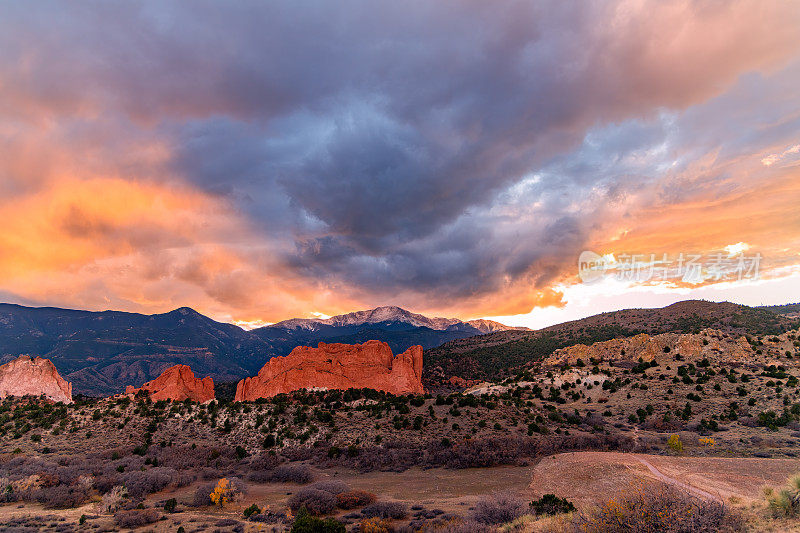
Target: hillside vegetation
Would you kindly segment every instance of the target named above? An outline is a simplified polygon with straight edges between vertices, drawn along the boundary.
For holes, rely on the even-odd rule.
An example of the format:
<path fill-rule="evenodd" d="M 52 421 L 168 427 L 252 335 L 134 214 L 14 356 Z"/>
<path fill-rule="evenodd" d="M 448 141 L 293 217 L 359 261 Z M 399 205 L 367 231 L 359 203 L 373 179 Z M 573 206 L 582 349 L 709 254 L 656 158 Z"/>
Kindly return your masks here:
<path fill-rule="evenodd" d="M 681 333 L 697 333 L 706 328 L 714 328 L 731 334 L 756 336 L 780 334 L 800 326 L 800 319 L 790 319 L 767 309 L 749 307 L 726 302 L 684 301 L 659 309 L 633 309 L 601 314 L 531 332 L 505 331 L 453 341 L 425 352 L 426 378 L 432 382 L 440 382 L 454 375 L 467 379 L 493 379 L 514 374 L 523 364 L 541 360 L 558 349 L 578 344 L 586 344 L 640 334 Z"/>

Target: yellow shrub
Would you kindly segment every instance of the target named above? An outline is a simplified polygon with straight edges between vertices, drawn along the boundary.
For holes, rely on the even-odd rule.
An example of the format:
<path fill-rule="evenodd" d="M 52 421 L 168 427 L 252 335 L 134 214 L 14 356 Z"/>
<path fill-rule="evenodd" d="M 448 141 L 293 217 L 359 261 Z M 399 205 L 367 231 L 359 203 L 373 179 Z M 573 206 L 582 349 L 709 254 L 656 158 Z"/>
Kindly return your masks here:
<path fill-rule="evenodd" d="M 221 478 L 218 482 L 214 490 L 210 495 L 210 498 L 214 504 L 222 507 L 230 501 L 233 490 L 228 479 L 226 478 Z"/>
<path fill-rule="evenodd" d="M 716 444 L 715 439 L 709 437 L 699 438 L 699 443 L 704 446 L 710 447 L 714 447 Z"/>
<path fill-rule="evenodd" d="M 681 440 L 679 435 L 674 434 L 669 437 L 668 442 L 669 448 L 675 452 L 679 453 L 683 453 L 683 444 Z"/>

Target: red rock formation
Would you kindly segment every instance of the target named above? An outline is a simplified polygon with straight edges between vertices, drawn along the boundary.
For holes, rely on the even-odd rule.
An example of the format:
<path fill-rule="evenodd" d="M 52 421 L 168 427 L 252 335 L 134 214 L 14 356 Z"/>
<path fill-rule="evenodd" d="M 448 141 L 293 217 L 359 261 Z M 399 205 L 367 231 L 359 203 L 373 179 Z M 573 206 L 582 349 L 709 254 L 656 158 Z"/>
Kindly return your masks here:
<path fill-rule="evenodd" d="M 449 380 L 449 384 L 452 386 L 462 388 L 466 388 L 467 386 L 467 382 L 465 379 L 458 376 L 452 376 Z"/>
<path fill-rule="evenodd" d="M 202 379 L 196 378 L 190 367 L 186 365 L 176 365 L 167 369 L 156 379 L 145 383 L 138 389 L 131 386 L 126 387 L 126 394 L 134 394 L 141 390 L 147 391 L 153 400 L 162 400 L 183 401 L 187 399 L 199 402 L 209 401 L 215 399 L 213 379 L 209 376 Z"/>
<path fill-rule="evenodd" d="M 16 359 L 0 367 L 0 399 L 9 396 L 44 396 L 49 399 L 66 403 L 72 403 L 72 384 L 62 378 L 50 360 L 39 357 L 20 356 Z"/>
<path fill-rule="evenodd" d="M 395 357 L 387 343 L 371 339 L 363 344 L 331 344 L 319 343 L 317 348 L 301 346 L 295 348 L 288 356 L 271 358 L 255 377 L 244 379 L 238 383 L 235 401 L 249 401 L 264 397 L 270 397 L 295 390 L 320 388 L 331 389 L 370 388 L 395 394 L 424 393 L 421 381 L 422 371 L 422 346 L 413 346 Z"/>
<path fill-rule="evenodd" d="M 461 388 L 468 388 L 483 382 L 480 380 L 467 380 L 458 376 L 453 376 L 447 381 L 452 387 Z"/>

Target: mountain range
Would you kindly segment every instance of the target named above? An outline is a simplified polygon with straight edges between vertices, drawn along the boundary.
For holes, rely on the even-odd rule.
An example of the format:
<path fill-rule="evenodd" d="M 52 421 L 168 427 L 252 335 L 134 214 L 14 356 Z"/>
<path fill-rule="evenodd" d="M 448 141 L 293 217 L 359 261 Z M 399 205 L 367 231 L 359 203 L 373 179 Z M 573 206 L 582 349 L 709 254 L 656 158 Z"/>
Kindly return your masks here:
<path fill-rule="evenodd" d="M 399 323 L 436 330 L 466 330 L 471 327 L 483 334 L 497 331 L 514 330 L 527 330 L 528 328 L 509 327 L 497 322 L 483 319 L 471 320 L 464 322 L 458 319 L 437 317 L 431 318 L 394 306 L 384 306 L 369 310 L 353 312 L 324 319 L 291 319 L 267 326 L 271 328 L 319 330 L 327 326 L 339 327 L 358 326 L 370 324 Z"/>
<path fill-rule="evenodd" d="M 416 344 L 431 348 L 453 340 L 494 332 L 513 329 L 496 322 L 481 320 L 465 322 L 455 319 L 426 317 L 394 306 L 389 306 L 322 319 L 292 319 L 249 331 L 234 325 L 215 321 L 185 306 L 167 313 L 149 315 L 116 311 L 97 312 L 46 307 L 37 308 L 11 304 L 0 304 L 0 365 L 22 354 L 41 356 L 50 359 L 65 378 L 72 383 L 75 394 L 107 395 L 119 392 L 127 385 L 138 386 L 157 377 L 165 368 L 177 364 L 188 364 L 200 376 L 210 375 L 217 381 L 233 381 L 255 374 L 270 357 L 287 354 L 298 345 L 316 346 L 319 342 L 359 343 L 373 339 L 386 341 L 396 354 Z"/>
<path fill-rule="evenodd" d="M 320 342 L 362 343 L 373 339 L 387 342 L 395 354 L 417 344 L 424 346 L 425 378 L 430 383 L 443 382 L 455 375 L 469 379 L 486 379 L 506 374 L 526 363 L 545 357 L 558 348 L 644 333 L 695 332 L 707 326 L 741 334 L 775 334 L 800 326 L 793 306 L 752 308 L 727 302 L 684 301 L 659 309 L 633 309 L 604 313 L 534 331 L 485 320 L 462 321 L 457 319 L 425 317 L 391 305 L 322 319 L 291 319 L 248 331 L 236 325 L 218 322 L 185 306 L 167 313 L 149 315 L 116 311 L 96 312 L 45 307 L 39 308 L 0 303 L 0 365 L 20 355 L 40 356 L 51 360 L 63 377 L 72 383 L 74 394 L 109 395 L 123 391 L 126 385 L 140 386 L 175 364 L 188 364 L 198 376 L 211 375 L 216 382 L 232 382 L 256 374 L 269 358 L 288 354 L 296 346 L 315 346 Z"/>

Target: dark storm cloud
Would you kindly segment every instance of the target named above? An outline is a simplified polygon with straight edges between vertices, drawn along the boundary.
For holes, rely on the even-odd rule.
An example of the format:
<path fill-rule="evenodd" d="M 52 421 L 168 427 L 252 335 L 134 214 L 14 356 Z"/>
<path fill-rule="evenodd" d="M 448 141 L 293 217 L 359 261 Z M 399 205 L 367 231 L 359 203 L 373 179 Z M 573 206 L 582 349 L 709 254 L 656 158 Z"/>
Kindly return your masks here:
<path fill-rule="evenodd" d="M 1 6 L 0 112 L 26 124 L 53 121 L 100 128 L 94 135 L 114 139 L 114 149 L 147 131 L 169 149 L 168 158 L 137 178 L 185 181 L 223 199 L 245 215 L 288 265 L 305 275 L 381 296 L 421 290 L 457 299 L 498 290 L 512 279 L 545 288 L 572 262 L 608 210 L 634 192 L 658 178 L 663 157 L 646 156 L 647 163 L 627 159 L 671 143 L 674 133 L 661 115 L 702 102 L 732 83 L 743 71 L 772 67 L 784 58 L 798 24 L 775 7 L 748 18 L 753 6 L 747 2 L 550 2 L 246 2 L 45 3 Z M 703 46 L 703 32 L 722 32 L 714 46 Z"/>

